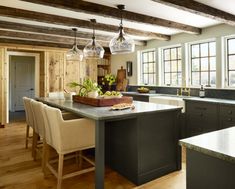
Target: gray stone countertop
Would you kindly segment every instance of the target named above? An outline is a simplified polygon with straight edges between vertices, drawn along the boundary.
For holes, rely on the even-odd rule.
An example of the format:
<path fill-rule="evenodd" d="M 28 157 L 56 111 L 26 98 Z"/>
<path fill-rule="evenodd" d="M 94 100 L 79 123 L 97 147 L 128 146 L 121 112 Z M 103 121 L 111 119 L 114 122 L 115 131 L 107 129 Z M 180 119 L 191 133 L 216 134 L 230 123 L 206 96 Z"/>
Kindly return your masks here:
<path fill-rule="evenodd" d="M 224 104 L 228 104 L 235 105 L 235 100 L 222 99 L 214 98 L 203 98 L 195 97 L 191 97 L 189 98 L 184 98 L 184 100 L 189 101 L 195 101 L 208 102 L 215 103 Z"/>
<path fill-rule="evenodd" d="M 149 93 L 142 93 L 134 92 L 130 91 L 132 92 L 122 92 L 123 95 L 127 94 L 132 95 L 146 96 L 150 97 L 161 96 L 165 96 L 181 98 L 184 100 L 189 101 L 194 101 L 209 102 L 213 103 L 228 104 L 235 105 L 235 100 L 222 99 L 214 98 L 203 98 L 191 96 L 179 96 L 170 94 L 156 93 L 151 94 Z"/>
<path fill-rule="evenodd" d="M 137 101 L 133 101 L 133 105 L 135 106 L 135 109 L 115 110 L 110 110 L 110 107 L 96 107 L 88 105 L 77 103 L 72 101 L 60 100 L 53 99 L 42 97 L 36 99 L 46 104 L 63 109 L 88 118 L 96 120 L 102 120 L 123 119 L 131 117 L 134 117 L 141 114 L 147 114 L 153 112 L 162 112 L 179 110 L 179 111 L 183 108 L 179 107 L 170 105 L 165 105 L 150 103 Z"/>
<path fill-rule="evenodd" d="M 186 148 L 194 150 L 220 159 L 234 163 L 235 163 L 235 126 L 230 128 L 216 131 L 196 136 L 184 139 L 179 141 L 180 145 L 185 146 Z"/>
<path fill-rule="evenodd" d="M 154 93 L 141 93 L 133 91 L 130 91 L 126 92 L 121 92 L 124 96 L 125 94 L 128 95 L 134 95 L 143 96 L 148 96 L 149 97 L 162 95 L 164 94 Z"/>

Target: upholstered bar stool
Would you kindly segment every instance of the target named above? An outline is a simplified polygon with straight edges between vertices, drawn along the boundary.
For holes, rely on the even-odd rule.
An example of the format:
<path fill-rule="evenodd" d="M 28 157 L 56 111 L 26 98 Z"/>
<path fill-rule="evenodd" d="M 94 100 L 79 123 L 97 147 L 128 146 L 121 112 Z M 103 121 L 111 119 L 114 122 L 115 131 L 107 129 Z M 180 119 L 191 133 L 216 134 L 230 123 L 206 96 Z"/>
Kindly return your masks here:
<path fill-rule="evenodd" d="M 44 117 L 45 129 L 46 143 L 50 146 L 56 150 L 59 156 L 58 167 L 57 171 L 53 168 L 49 160 L 49 157 L 46 157 L 45 162 L 46 166 L 57 178 L 57 189 L 61 189 L 62 179 L 68 178 L 88 172 L 92 171 L 95 169 L 92 161 L 87 158 L 83 156 L 82 158 L 89 162 L 92 166 L 92 167 L 84 169 L 71 173 L 63 175 L 63 169 L 64 155 L 74 152 L 81 151 L 86 149 L 95 148 L 95 125 L 94 121 L 87 119 L 83 118 L 74 120 L 68 120 L 66 121 L 63 119 L 61 111 L 59 109 L 50 107 L 45 105 L 44 110 Z"/>
<path fill-rule="evenodd" d="M 33 115 L 34 124 L 33 141 L 32 149 L 34 152 L 32 153 L 33 155 L 34 160 L 36 160 L 38 154 L 41 155 L 41 159 L 42 157 L 42 149 L 41 151 L 39 150 L 43 148 L 41 148 L 43 144 L 43 140 L 45 133 L 44 135 L 45 126 L 43 117 L 42 112 L 42 111 L 44 104 L 40 102 L 33 100 L 31 100 L 30 103 Z"/>
<path fill-rule="evenodd" d="M 23 97 L 23 102 L 25 111 L 26 119 L 26 136 L 25 147 L 28 148 L 28 144 L 29 140 L 31 137 L 29 136 L 29 132 L 30 128 L 34 129 L 34 123 L 33 116 L 31 108 L 30 101 L 33 100 L 27 97 Z"/>

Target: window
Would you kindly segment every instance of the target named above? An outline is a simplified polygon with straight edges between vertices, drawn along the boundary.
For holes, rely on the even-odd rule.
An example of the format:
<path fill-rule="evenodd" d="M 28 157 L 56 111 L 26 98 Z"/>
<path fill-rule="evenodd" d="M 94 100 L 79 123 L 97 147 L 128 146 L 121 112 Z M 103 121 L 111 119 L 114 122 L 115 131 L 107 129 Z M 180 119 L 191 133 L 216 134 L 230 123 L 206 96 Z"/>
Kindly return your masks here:
<path fill-rule="evenodd" d="M 209 86 L 215 86 L 216 84 L 216 43 L 214 42 L 206 42 L 204 43 L 192 44 L 191 47 L 191 85 L 194 86 L 204 85 Z"/>
<path fill-rule="evenodd" d="M 171 48 L 163 49 L 163 60 L 164 78 L 164 84 L 167 85 L 181 85 L 182 79 L 182 72 L 181 53 L 181 47 L 173 47 L 175 48 Z"/>
<path fill-rule="evenodd" d="M 156 65 L 155 50 L 150 50 L 152 51 L 143 51 L 141 54 L 142 59 L 141 64 L 141 83 L 143 84 L 147 84 L 151 85 L 156 84 Z"/>
<path fill-rule="evenodd" d="M 228 86 L 233 87 L 235 87 L 235 38 L 229 38 L 231 39 L 227 39 L 227 76 Z"/>

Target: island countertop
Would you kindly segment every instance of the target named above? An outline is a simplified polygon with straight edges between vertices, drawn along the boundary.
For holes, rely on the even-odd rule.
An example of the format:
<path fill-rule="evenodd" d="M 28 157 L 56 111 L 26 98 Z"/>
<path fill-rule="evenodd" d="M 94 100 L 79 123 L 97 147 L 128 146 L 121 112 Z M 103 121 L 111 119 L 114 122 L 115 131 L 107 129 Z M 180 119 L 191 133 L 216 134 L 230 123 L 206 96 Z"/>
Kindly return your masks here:
<path fill-rule="evenodd" d="M 118 110 L 110 110 L 110 107 L 96 107 L 79 103 L 78 103 L 71 101 L 53 99 L 42 97 L 38 98 L 36 98 L 36 99 L 45 103 L 49 105 L 53 106 L 76 113 L 89 118 L 96 120 L 105 120 L 123 118 L 133 117 L 138 114 L 144 114 L 154 112 L 161 112 L 179 110 L 179 111 L 183 108 L 179 107 L 170 105 L 165 105 L 150 103 L 137 101 L 133 101 L 134 109 Z"/>
<path fill-rule="evenodd" d="M 185 139 L 181 140 L 180 139 L 180 144 L 185 147 L 211 156 L 227 161 L 235 163 L 235 127 L 231 127 L 231 128 L 221 130 L 208 133 L 200 135 Z"/>

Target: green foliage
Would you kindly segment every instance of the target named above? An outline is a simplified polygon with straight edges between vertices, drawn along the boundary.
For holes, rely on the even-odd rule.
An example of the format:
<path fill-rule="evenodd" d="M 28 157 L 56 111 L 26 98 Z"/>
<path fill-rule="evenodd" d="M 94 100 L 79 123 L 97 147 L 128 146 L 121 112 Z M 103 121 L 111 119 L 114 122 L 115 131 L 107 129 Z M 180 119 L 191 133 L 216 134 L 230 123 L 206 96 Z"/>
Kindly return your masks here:
<path fill-rule="evenodd" d="M 102 78 L 102 84 L 105 85 L 106 84 L 111 85 L 116 81 L 116 77 L 115 76 L 111 74 L 108 74 L 103 77 L 105 78 Z"/>
<path fill-rule="evenodd" d="M 89 79 L 85 79 L 83 82 L 83 84 L 80 84 L 76 82 L 72 82 L 67 85 L 72 88 L 79 87 L 80 87 L 78 94 L 80 96 L 87 96 L 88 93 L 92 91 L 98 91 L 99 95 L 102 95 L 101 87 L 100 86 L 99 87 L 97 83 L 92 81 L 92 80 L 88 78 Z"/>

